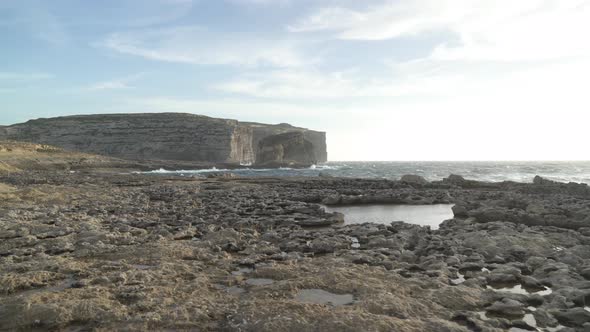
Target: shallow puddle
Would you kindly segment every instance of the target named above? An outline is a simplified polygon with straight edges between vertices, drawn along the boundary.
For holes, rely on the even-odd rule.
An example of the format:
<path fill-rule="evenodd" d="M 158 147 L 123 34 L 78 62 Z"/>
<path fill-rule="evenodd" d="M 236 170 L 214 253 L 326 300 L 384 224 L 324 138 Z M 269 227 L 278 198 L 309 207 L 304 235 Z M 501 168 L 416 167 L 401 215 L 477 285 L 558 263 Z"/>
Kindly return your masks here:
<path fill-rule="evenodd" d="M 234 286 L 226 288 L 226 290 L 229 294 L 238 295 L 244 293 L 245 293 L 245 289 L 242 288 L 237 286 Z"/>
<path fill-rule="evenodd" d="M 523 332 L 538 331 L 536 319 L 532 313 L 528 313 L 523 316 L 522 321 L 528 325 L 531 329 L 524 329 L 517 327 L 513 327 L 508 330 L 510 332 Z M 489 317 L 488 317 L 486 312 L 478 312 L 480 319 L 484 320 L 488 320 L 491 318 Z M 532 311 L 536 311 L 536 307 L 535 310 L 530 310 Z M 531 308 L 535 308 L 533 307 L 528 307 Z"/>
<path fill-rule="evenodd" d="M 355 237 L 351 237 L 351 248 L 356 249 L 360 248 L 360 244 L 358 238 Z"/>
<path fill-rule="evenodd" d="M 304 289 L 299 291 L 295 298 L 299 302 L 319 304 L 326 304 L 336 306 L 348 305 L 354 303 L 354 298 L 352 294 L 342 294 L 342 295 L 331 293 L 321 289 Z"/>
<path fill-rule="evenodd" d="M 262 286 L 269 285 L 274 283 L 274 280 L 270 279 L 260 278 L 251 278 L 249 279 L 245 280 L 246 284 L 253 286 Z"/>
<path fill-rule="evenodd" d="M 550 294 L 552 293 L 552 289 L 547 287 L 546 286 L 544 290 L 534 291 L 530 291 L 523 287 L 523 286 L 519 284 L 511 287 L 495 287 L 489 285 L 485 288 L 493 290 L 497 292 L 502 292 L 516 294 L 525 295 L 536 294 L 541 296 L 545 296 Z"/>
<path fill-rule="evenodd" d="M 457 273 L 457 276 L 459 276 L 455 279 L 451 279 L 451 283 L 454 285 L 458 285 L 464 283 L 466 280 L 464 275 L 460 273 Z"/>
<path fill-rule="evenodd" d="M 537 327 L 537 323 L 535 318 L 533 314 L 525 314 L 523 320 L 525 323 L 531 327 L 535 328 Z"/>
<path fill-rule="evenodd" d="M 437 204 L 433 205 L 369 205 L 347 206 L 327 206 L 323 208 L 328 212 L 339 212 L 344 214 L 345 224 L 358 224 L 365 223 L 390 224 L 396 221 L 403 221 L 407 223 L 429 226 L 433 229 L 437 229 L 443 221 L 454 217 L 452 210 L 453 204 Z"/>

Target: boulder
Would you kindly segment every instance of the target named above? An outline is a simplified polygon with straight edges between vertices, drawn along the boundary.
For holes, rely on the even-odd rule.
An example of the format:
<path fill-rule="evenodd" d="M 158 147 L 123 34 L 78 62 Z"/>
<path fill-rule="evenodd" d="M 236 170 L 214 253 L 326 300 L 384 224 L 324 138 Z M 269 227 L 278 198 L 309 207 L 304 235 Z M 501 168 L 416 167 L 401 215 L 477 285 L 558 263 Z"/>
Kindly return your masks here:
<path fill-rule="evenodd" d="M 524 309 L 524 304 L 518 301 L 507 298 L 505 298 L 500 301 L 496 302 L 486 309 L 486 311 L 492 313 L 496 315 L 504 316 L 513 317 L 523 316 L 525 312 Z"/>
<path fill-rule="evenodd" d="M 443 183 L 453 184 L 458 185 L 464 184 L 466 182 L 465 178 L 459 175 L 452 174 L 445 178 L 443 179 Z"/>
<path fill-rule="evenodd" d="M 549 185 L 558 184 L 557 182 L 543 178 L 542 177 L 537 175 L 533 180 L 533 183 L 537 185 Z"/>
<path fill-rule="evenodd" d="M 584 324 L 590 321 L 590 312 L 581 307 L 577 307 L 575 308 L 562 310 L 551 312 L 556 319 L 562 324 L 566 326 L 575 327 L 580 327 Z"/>
<path fill-rule="evenodd" d="M 404 183 L 424 185 L 429 183 L 424 177 L 417 175 L 406 175 L 402 176 L 400 181 Z"/>

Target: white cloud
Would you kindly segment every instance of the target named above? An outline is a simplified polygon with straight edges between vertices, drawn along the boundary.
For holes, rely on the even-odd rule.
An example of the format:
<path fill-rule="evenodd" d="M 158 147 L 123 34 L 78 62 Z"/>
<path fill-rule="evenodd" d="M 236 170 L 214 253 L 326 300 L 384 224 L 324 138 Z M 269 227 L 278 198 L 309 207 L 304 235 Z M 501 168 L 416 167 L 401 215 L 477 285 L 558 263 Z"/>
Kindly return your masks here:
<path fill-rule="evenodd" d="M 299 99 L 303 98 L 320 99 L 343 99 L 373 97 L 399 97 L 424 94 L 442 94 L 463 81 L 461 77 L 433 75 L 415 76 L 410 72 L 395 71 L 391 70 L 378 78 L 368 78 L 356 71 L 348 72 L 335 72 L 325 73 L 309 70 L 305 71 L 292 69 L 286 69 L 263 73 L 246 75 L 224 83 L 213 85 L 214 89 L 226 92 L 263 98 L 286 99 Z"/>
<path fill-rule="evenodd" d="M 107 81 L 98 82 L 93 84 L 89 86 L 84 89 L 86 91 L 96 91 L 113 90 L 130 89 L 135 88 L 130 84 L 138 80 L 144 76 L 144 73 L 134 75 L 125 77 Z"/>
<path fill-rule="evenodd" d="M 120 53 L 142 57 L 151 60 L 192 64 L 254 66 L 267 65 L 279 67 L 301 66 L 310 62 L 300 53 L 297 41 L 266 39 L 248 36 L 237 33 L 222 35 L 208 31 L 201 27 L 193 26 L 182 26 L 170 28 L 137 30 L 112 34 L 97 45 Z"/>
<path fill-rule="evenodd" d="M 295 32 L 332 31 L 341 39 L 364 40 L 383 40 L 436 31 L 446 31 L 456 34 L 460 40 L 458 45 L 440 45 L 432 56 L 441 59 L 497 60 L 502 61 L 548 59 L 562 57 L 588 55 L 590 51 L 590 43 L 585 42 L 586 31 L 590 31 L 590 0 L 522 0 L 503 3 L 493 0 L 414 0 L 412 1 L 387 1 L 364 10 L 354 10 L 340 7 L 324 8 L 290 26 L 289 30 Z"/>
<path fill-rule="evenodd" d="M 95 83 L 87 88 L 88 91 L 93 91 L 112 90 L 127 89 L 134 88 L 127 83 L 128 82 L 118 81 L 107 81 L 103 82 Z"/>
<path fill-rule="evenodd" d="M 328 113 L 334 109 L 327 107 L 316 107 L 310 108 L 297 103 L 258 101 L 254 101 L 246 99 L 225 98 L 208 100 L 206 99 L 199 99 L 168 97 L 152 97 L 133 99 L 127 99 L 123 106 L 125 110 L 138 109 L 149 112 L 183 112 L 199 114 L 214 114 L 217 116 L 242 120 L 241 121 L 266 119 L 271 122 L 274 117 L 279 122 L 284 122 L 289 113 L 292 115 L 313 117 L 317 116 L 319 109 Z"/>

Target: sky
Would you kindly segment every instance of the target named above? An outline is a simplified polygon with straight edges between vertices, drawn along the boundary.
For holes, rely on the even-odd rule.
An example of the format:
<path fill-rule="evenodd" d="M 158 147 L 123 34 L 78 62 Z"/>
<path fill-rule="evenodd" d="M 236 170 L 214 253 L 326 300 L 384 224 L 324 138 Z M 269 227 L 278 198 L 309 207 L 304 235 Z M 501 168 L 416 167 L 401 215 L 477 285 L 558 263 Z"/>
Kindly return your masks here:
<path fill-rule="evenodd" d="M 590 0 L 163 0 L 0 0 L 0 126 L 35 118 L 79 114 L 157 112 L 182 112 L 268 123 L 287 123 L 327 132 L 329 160 L 590 160 L 590 150 L 587 146 L 590 121 Z"/>

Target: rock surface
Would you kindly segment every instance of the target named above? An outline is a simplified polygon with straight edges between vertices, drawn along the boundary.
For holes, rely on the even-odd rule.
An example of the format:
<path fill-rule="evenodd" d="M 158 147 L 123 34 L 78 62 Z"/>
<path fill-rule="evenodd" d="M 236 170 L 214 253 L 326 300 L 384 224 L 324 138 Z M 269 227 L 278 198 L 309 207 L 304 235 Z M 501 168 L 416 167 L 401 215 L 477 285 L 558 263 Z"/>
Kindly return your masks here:
<path fill-rule="evenodd" d="M 259 142 L 258 151 L 256 162 L 257 165 L 269 165 L 273 166 L 294 164 L 313 165 L 319 162 L 314 153 L 315 147 L 310 141 L 306 140 L 304 134 L 299 132 L 290 132 L 266 137 Z"/>
<path fill-rule="evenodd" d="M 68 330 L 137 331 L 153 330 L 246 331 L 476 331 L 538 330 L 587 331 L 590 279 L 590 194 L 584 185 L 553 183 L 484 183 L 457 178 L 417 185 L 398 181 L 333 178 L 241 178 L 223 177 L 201 178 L 121 174 L 119 169 L 108 172 L 100 164 L 75 173 L 56 169 L 0 173 L 0 330 Z M 327 213 L 318 203 L 328 200 L 333 204 L 384 202 L 399 204 L 458 203 L 462 215 L 442 223 L 438 230 L 400 222 L 388 224 L 344 224 L 341 215 Z"/>
<path fill-rule="evenodd" d="M 294 127 L 286 124 L 276 125 L 268 125 L 253 123 L 242 123 L 235 120 L 219 119 L 190 114 L 174 113 L 86 115 L 33 120 L 20 124 L 0 128 L 0 140 L 14 140 L 53 145 L 67 150 L 105 155 L 119 158 L 139 160 L 170 160 L 221 163 L 255 163 L 260 141 L 269 136 L 290 132 L 302 134 L 308 142 L 312 143 L 312 154 L 319 163 L 327 161 L 325 133 Z M 295 160 L 305 164 L 306 161 Z"/>

